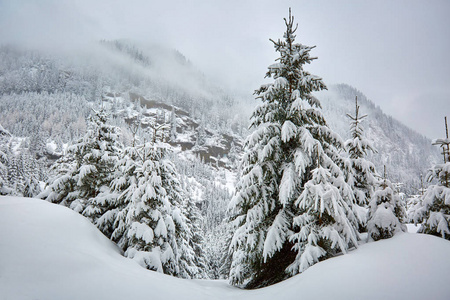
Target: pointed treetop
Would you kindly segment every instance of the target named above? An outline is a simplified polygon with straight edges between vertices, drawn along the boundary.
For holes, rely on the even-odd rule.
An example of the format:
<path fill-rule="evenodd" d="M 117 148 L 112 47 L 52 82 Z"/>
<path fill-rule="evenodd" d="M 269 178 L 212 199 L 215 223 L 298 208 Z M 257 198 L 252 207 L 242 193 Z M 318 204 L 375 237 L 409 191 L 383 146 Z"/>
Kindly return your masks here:
<path fill-rule="evenodd" d="M 444 145 L 442 145 L 444 154 L 444 162 L 450 162 L 450 151 L 449 144 L 450 144 L 448 132 L 447 118 L 445 115 L 445 122 L 446 138 L 447 142 L 446 143 L 446 149 L 444 149 Z M 447 160 L 445 156 L 445 155 L 447 155 Z"/>
<path fill-rule="evenodd" d="M 449 138 L 448 131 L 447 120 L 447 116 L 445 116 L 445 122 L 446 136 L 447 140 Z"/>
<path fill-rule="evenodd" d="M 448 128 L 447 121 L 447 117 L 445 117 L 444 120 L 445 120 L 445 124 L 446 138 L 444 139 L 439 139 L 433 140 L 432 144 L 435 145 L 440 145 L 441 149 L 442 147 L 442 152 L 444 159 L 444 163 L 449 162 L 450 162 L 450 140 L 448 134 Z"/>
<path fill-rule="evenodd" d="M 383 181 L 382 188 L 383 186 L 383 189 L 387 187 L 387 176 L 386 169 L 386 165 L 384 165 Z"/>
<path fill-rule="evenodd" d="M 298 28 L 298 23 L 293 30 L 294 19 L 294 15 L 293 17 L 291 13 L 291 8 L 289 8 L 289 16 L 288 21 L 285 17 L 284 20 L 286 25 L 289 30 L 290 28 L 290 32 L 295 33 Z"/>
<path fill-rule="evenodd" d="M 355 116 L 349 115 L 351 114 L 346 114 L 352 121 L 350 127 L 352 131 L 352 134 L 353 138 L 360 138 L 362 134 L 363 131 L 361 127 L 360 126 L 361 120 L 368 116 L 366 115 L 364 115 L 360 116 L 359 113 L 360 106 L 358 104 L 357 96 L 355 96 Z"/>

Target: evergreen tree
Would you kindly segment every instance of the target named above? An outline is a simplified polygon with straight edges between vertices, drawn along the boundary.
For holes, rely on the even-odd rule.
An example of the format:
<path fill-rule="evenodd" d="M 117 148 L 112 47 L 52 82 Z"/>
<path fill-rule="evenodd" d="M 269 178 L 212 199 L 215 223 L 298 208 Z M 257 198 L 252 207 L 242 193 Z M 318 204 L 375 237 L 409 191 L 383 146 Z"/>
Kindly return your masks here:
<path fill-rule="evenodd" d="M 95 197 L 103 190 L 108 189 L 121 146 L 117 143 L 118 132 L 117 128 L 107 124 L 108 116 L 104 110 L 95 111 L 89 125 L 90 127 L 85 136 L 75 144 L 69 147 L 63 158 L 59 160 L 55 167 L 57 170 L 57 175 L 51 182 L 44 192 L 38 196 L 47 199 L 48 201 L 61 204 L 81 213 L 86 216 L 95 224 L 98 218 L 107 210 L 106 204 Z"/>
<path fill-rule="evenodd" d="M 200 215 L 197 208 L 194 204 L 191 199 L 187 197 L 186 192 L 182 189 L 182 185 L 174 165 L 167 157 L 164 152 L 161 159 L 162 175 L 162 184 L 165 189 L 172 208 L 172 217 L 174 221 L 176 229 L 176 236 L 179 253 L 178 261 L 180 265 L 180 277 L 187 278 L 203 278 L 207 277 L 205 270 L 206 270 L 205 254 L 202 249 L 203 238 L 199 227 Z"/>
<path fill-rule="evenodd" d="M 234 235 L 232 223 L 227 223 L 225 229 L 224 238 L 224 243 L 221 250 L 222 255 L 220 257 L 218 273 L 219 273 L 219 278 L 226 279 L 224 278 L 229 278 L 232 263 L 233 259 L 233 254 L 232 249 L 230 246 Z"/>
<path fill-rule="evenodd" d="M 448 137 L 447 120 L 445 117 L 446 133 L 446 139 L 437 139 L 433 144 L 438 145 L 442 148 L 442 152 L 444 159 L 444 163 L 435 165 L 429 170 L 428 177 L 428 181 L 436 180 L 436 184 L 430 185 L 422 196 L 422 199 L 415 211 L 414 220 L 416 224 L 421 222 L 421 226 L 418 232 L 438 236 L 448 240 L 450 240 L 450 140 Z"/>
<path fill-rule="evenodd" d="M 368 229 L 368 241 L 375 241 L 390 238 L 399 232 L 406 232 L 406 227 L 404 223 L 406 220 L 406 210 L 398 194 L 394 192 L 392 184 L 386 177 L 386 169 L 384 175 L 384 179 L 373 195 L 369 203 L 368 218 L 367 216 L 368 221 L 367 225 Z"/>
<path fill-rule="evenodd" d="M 7 162 L 7 157 L 5 153 L 0 149 L 0 195 L 4 195 L 7 194 L 7 189 L 6 182 L 5 178 L 7 173 L 7 168 L 5 165 L 6 160 Z"/>
<path fill-rule="evenodd" d="M 298 231 L 310 236 L 303 228 L 298 228 L 302 223 L 296 218 L 311 214 L 317 219 L 308 219 L 312 222 L 320 220 L 320 213 L 312 213 L 307 200 L 309 191 L 308 185 L 314 185 L 320 174 L 332 176 L 326 181 L 335 188 L 328 187 L 341 195 L 332 197 L 335 208 L 339 207 L 339 214 L 330 214 L 330 218 L 335 218 L 326 224 L 333 227 L 343 241 L 339 246 L 343 252 L 356 240 L 354 228 L 341 227 L 349 222 L 347 218 L 354 218 L 350 208 L 353 198 L 343 177 L 343 173 L 339 166 L 344 163 L 338 152 L 343 146 L 342 139 L 328 127 L 320 110 L 320 104 L 311 92 L 327 89 L 321 79 L 304 70 L 303 66 L 316 58 L 310 56 L 310 51 L 314 48 L 294 43 L 296 29 L 293 17 L 289 13 L 289 19 L 284 21 L 287 28 L 283 40 L 273 41 L 276 50 L 280 55 L 276 63 L 270 66 L 266 76 L 275 80 L 271 83 L 261 86 L 255 93 L 262 102 L 253 113 L 251 126 L 255 130 L 246 140 L 240 175 L 236 193 L 230 204 L 231 219 L 235 227 L 235 232 L 231 241 L 230 250 L 233 254 L 230 275 L 230 283 L 251 288 L 267 285 L 281 280 L 302 270 L 296 267 L 305 250 L 303 236 L 297 235 Z M 336 246 L 334 237 L 329 246 L 323 249 L 327 252 Z M 314 171 L 317 167 L 319 160 L 324 170 Z M 322 238 L 326 239 L 330 237 L 323 234 Z"/>
<path fill-rule="evenodd" d="M 127 226 L 127 214 L 130 208 L 131 198 L 136 188 L 138 180 L 136 170 L 139 165 L 138 149 L 134 146 L 125 148 L 119 156 L 109 189 L 105 190 L 99 194 L 96 198 L 105 203 L 108 208 L 97 220 L 96 225 L 104 234 L 115 242 L 125 251 L 128 247 Z"/>
<path fill-rule="evenodd" d="M 200 147 L 204 145 L 206 141 L 206 133 L 204 121 L 204 118 L 202 117 L 199 122 L 198 126 L 196 130 L 197 131 L 196 134 L 197 134 L 196 139 L 195 146 L 196 146 Z"/>
<path fill-rule="evenodd" d="M 72 148 L 78 161 L 82 161 L 83 166 L 81 166 L 80 171 L 76 176 L 81 193 L 82 199 L 86 199 L 86 206 L 82 214 L 89 218 L 96 226 L 98 220 L 104 213 L 110 209 L 107 203 L 101 198 L 97 197 L 103 190 L 107 191 L 112 180 L 118 158 L 123 147 L 118 141 L 119 139 L 120 128 L 107 124 L 108 119 L 108 115 L 103 109 L 95 113 L 91 121 L 91 128 L 81 143 L 75 144 Z"/>
<path fill-rule="evenodd" d="M 28 150 L 23 150 L 20 155 L 21 165 L 22 171 L 24 175 L 22 186 L 21 194 L 25 197 L 34 197 L 38 195 L 41 191 L 40 182 L 40 178 L 45 176 L 39 176 L 43 174 L 42 170 L 45 168 L 35 158 Z"/>
<path fill-rule="evenodd" d="M 357 246 L 357 238 L 354 224 L 350 220 L 356 220 L 352 214 L 352 191 L 343 179 L 342 173 L 337 176 L 331 173 L 329 168 L 323 168 L 319 162 L 318 167 L 312 171 L 312 179 L 305 184 L 304 189 L 296 203 L 302 211 L 300 215 L 294 218 L 294 223 L 300 230 L 291 237 L 291 240 L 296 241 L 294 248 L 298 253 L 295 261 L 289 266 L 289 270 L 293 275 L 302 272 L 312 265 L 322 260 L 341 252 L 346 253 L 350 246 Z"/>
<path fill-rule="evenodd" d="M 8 186 L 8 167 L 9 161 L 8 148 L 9 150 L 8 143 L 11 135 L 0 123 L 0 195 L 4 195 L 9 194 L 11 190 Z"/>
<path fill-rule="evenodd" d="M 8 180 L 7 176 L 8 172 L 8 166 L 9 158 L 7 154 L 6 139 L 6 137 L 2 136 L 0 131 L 0 195 L 5 195 L 10 193 L 10 188 L 8 188 Z M 1 125 L 0 124 L 0 129 L 2 129 Z"/>
<path fill-rule="evenodd" d="M 30 143 L 29 147 L 29 151 L 38 159 L 44 156 L 46 152 L 46 141 L 45 134 L 41 127 L 42 126 L 36 126 L 33 130 L 32 134 L 31 134 L 29 143 Z"/>
<path fill-rule="evenodd" d="M 50 202 L 59 204 L 70 208 L 78 212 L 81 212 L 83 208 L 79 199 L 77 199 L 75 190 L 76 188 L 76 183 L 74 177 L 76 170 L 75 160 L 71 152 L 67 152 L 59 159 L 53 165 L 50 169 L 50 178 L 49 183 L 44 190 L 36 197 L 43 199 L 45 199 Z"/>
<path fill-rule="evenodd" d="M 8 152 L 11 153 L 8 165 L 8 172 L 7 176 L 8 182 L 12 190 L 12 194 L 17 195 L 21 195 L 24 188 L 25 178 L 26 178 L 23 167 L 23 162 L 21 158 L 21 153 L 12 154 L 12 150 Z"/>
<path fill-rule="evenodd" d="M 174 142 L 176 141 L 177 129 L 177 120 L 174 106 L 172 106 L 172 108 L 170 116 L 170 142 Z"/>
<path fill-rule="evenodd" d="M 148 144 L 126 148 L 117 164 L 116 172 L 110 186 L 110 191 L 104 191 L 97 196 L 96 201 L 106 203 L 109 208 L 97 219 L 97 226 L 125 251 L 125 256 L 135 259 L 142 265 L 148 269 L 184 278 L 202 278 L 206 277 L 204 269 L 204 258 L 200 247 L 201 239 L 196 221 L 197 215 L 191 210 L 194 209 L 185 195 L 173 164 L 166 157 L 167 147 L 160 143 Z"/>
<path fill-rule="evenodd" d="M 143 162 L 136 167 L 136 184 L 133 189 L 129 189 L 127 192 L 129 199 L 129 205 L 126 218 L 127 236 L 128 241 L 125 256 L 135 259 L 143 266 L 149 269 L 171 275 L 176 275 L 180 272 L 176 260 L 177 246 L 175 232 L 175 225 L 171 213 L 171 206 L 167 197 L 167 193 L 162 185 L 161 173 L 160 154 L 147 146 L 143 151 Z"/>
<path fill-rule="evenodd" d="M 376 173 L 374 164 L 366 159 L 368 154 L 376 152 L 370 142 L 364 137 L 363 132 L 362 122 L 368 115 L 360 115 L 358 101 L 356 96 L 355 101 L 355 114 L 354 116 L 347 114 L 350 120 L 351 138 L 345 142 L 345 147 L 350 159 L 351 169 L 352 170 L 348 179 L 349 183 L 352 187 L 356 203 L 355 207 L 356 209 L 355 214 L 358 218 L 360 231 L 364 230 L 366 226 L 367 209 L 369 201 L 374 193 L 375 189 L 379 184 L 378 176 Z"/>

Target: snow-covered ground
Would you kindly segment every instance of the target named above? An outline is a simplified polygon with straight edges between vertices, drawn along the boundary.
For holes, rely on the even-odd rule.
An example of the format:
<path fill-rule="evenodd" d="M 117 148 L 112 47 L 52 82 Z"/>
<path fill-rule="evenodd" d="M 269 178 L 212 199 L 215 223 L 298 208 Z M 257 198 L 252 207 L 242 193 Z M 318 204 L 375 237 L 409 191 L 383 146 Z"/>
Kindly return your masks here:
<path fill-rule="evenodd" d="M 145 270 L 133 261 L 122 257 L 119 250 L 91 224 L 83 217 L 69 209 L 40 200 L 24 198 L 0 197 L 0 300 L 28 299 L 63 300 L 76 299 L 134 299 L 193 299 L 197 300 L 228 299 L 262 300 L 267 299 L 411 299 L 450 299 L 450 242 L 436 237 L 417 234 L 401 234 L 391 239 L 362 245 L 358 250 L 314 265 L 302 274 L 271 287 L 252 291 L 245 291 L 230 286 L 224 281 L 198 280 L 183 280 Z"/>

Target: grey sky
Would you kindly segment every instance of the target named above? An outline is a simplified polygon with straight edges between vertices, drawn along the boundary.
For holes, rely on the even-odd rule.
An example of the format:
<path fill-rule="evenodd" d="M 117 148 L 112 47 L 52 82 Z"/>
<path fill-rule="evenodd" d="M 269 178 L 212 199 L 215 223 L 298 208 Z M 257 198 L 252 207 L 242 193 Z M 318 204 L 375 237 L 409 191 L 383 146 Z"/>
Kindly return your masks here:
<path fill-rule="evenodd" d="M 101 39 L 130 38 L 145 42 L 160 42 L 172 46 L 187 56 L 199 69 L 232 87 L 249 94 L 262 83 L 268 65 L 277 57 L 268 38 L 280 39 L 284 30 L 283 18 L 287 16 L 289 6 L 299 24 L 297 41 L 309 45 L 317 45 L 312 54 L 319 58 L 307 68 L 313 73 L 324 78 L 326 84 L 347 83 L 360 90 L 385 111 L 414 129 L 432 138 L 442 137 L 444 133 L 443 122 L 444 114 L 450 116 L 450 0 L 430 0 L 324 1 L 265 1 L 224 0 L 216 1 L 185 1 L 103 0 L 99 1 L 17 0 L 0 0 L 0 42 L 24 42 L 50 49 L 75 48 L 83 42 Z"/>

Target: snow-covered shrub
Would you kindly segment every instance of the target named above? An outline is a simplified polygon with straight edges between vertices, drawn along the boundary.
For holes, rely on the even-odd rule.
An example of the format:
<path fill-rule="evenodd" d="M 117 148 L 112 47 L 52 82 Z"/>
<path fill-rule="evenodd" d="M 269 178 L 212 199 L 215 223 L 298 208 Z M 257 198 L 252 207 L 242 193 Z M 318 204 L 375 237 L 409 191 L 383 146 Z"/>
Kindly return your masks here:
<path fill-rule="evenodd" d="M 398 194 L 394 192 L 392 185 L 389 180 L 385 179 L 384 180 L 375 192 L 369 204 L 368 219 L 367 228 L 368 226 L 368 241 L 375 241 L 390 238 L 399 232 L 406 232 L 406 225 L 403 224 L 406 220 L 406 210 Z"/>

